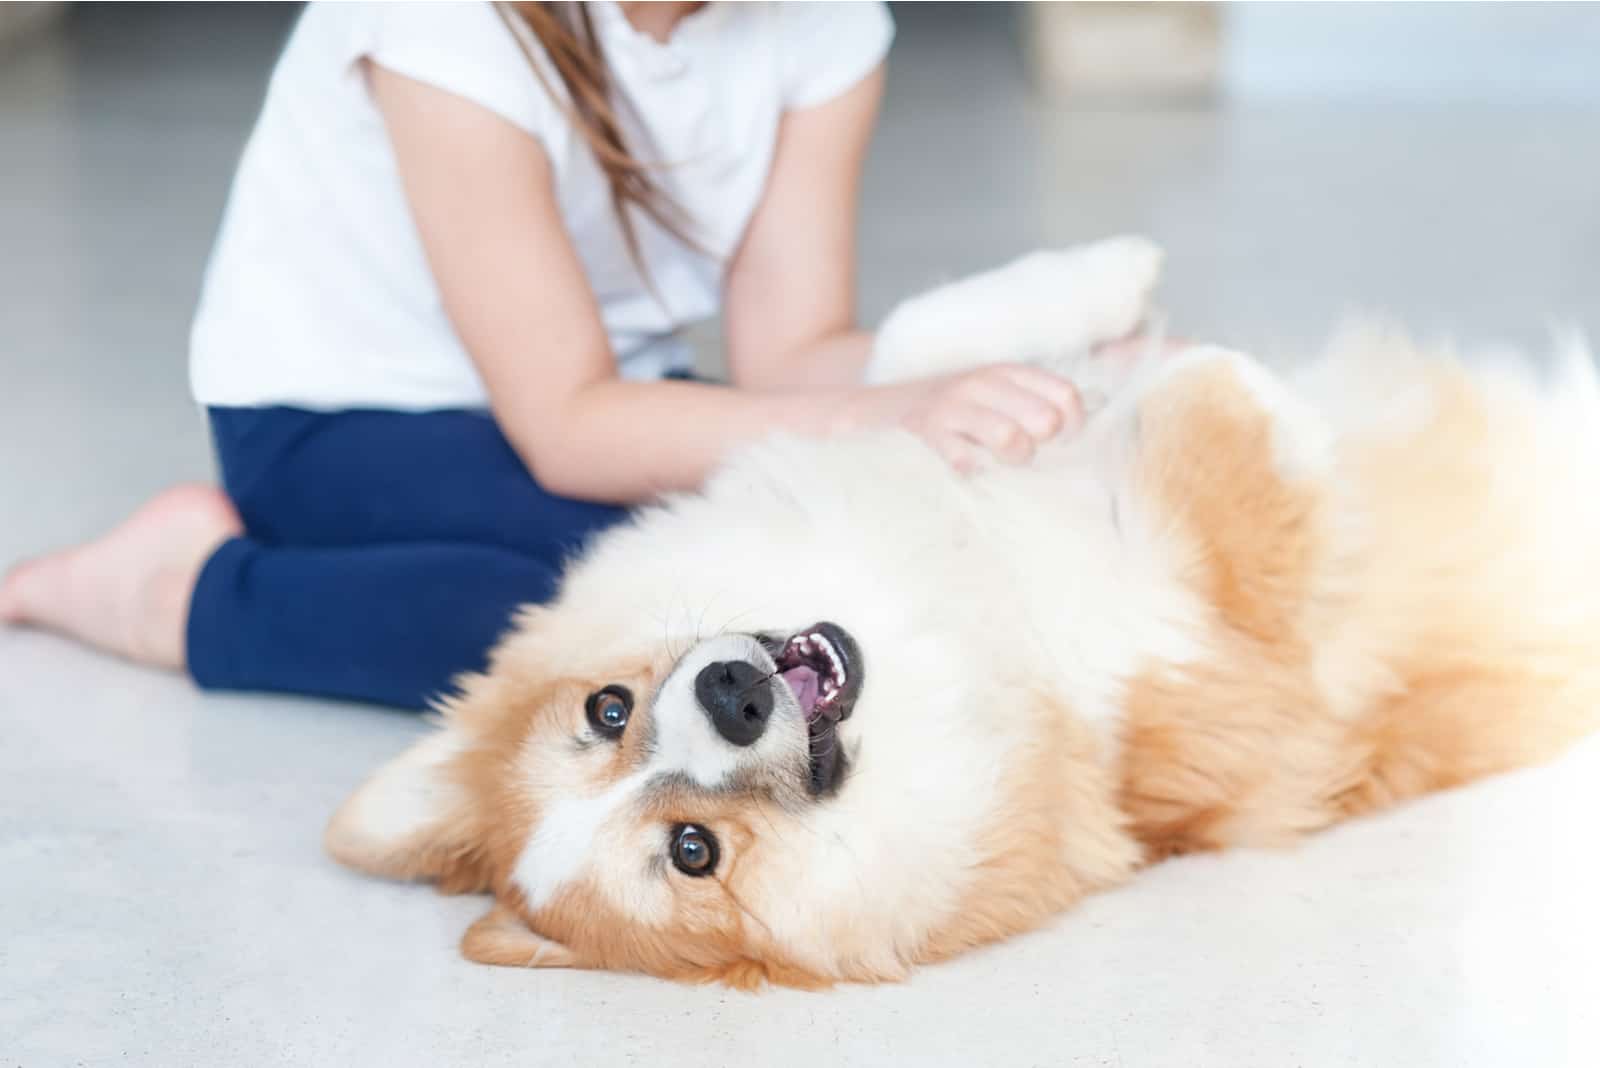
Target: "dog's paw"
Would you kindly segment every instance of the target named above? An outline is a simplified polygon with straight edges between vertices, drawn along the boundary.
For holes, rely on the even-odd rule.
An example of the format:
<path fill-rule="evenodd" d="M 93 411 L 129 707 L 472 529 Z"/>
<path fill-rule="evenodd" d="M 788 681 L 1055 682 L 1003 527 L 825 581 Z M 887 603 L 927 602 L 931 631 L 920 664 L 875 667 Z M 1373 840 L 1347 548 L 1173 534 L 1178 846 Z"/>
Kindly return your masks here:
<path fill-rule="evenodd" d="M 1151 241 L 1138 237 L 1119 237 L 1063 250 L 1034 252 L 1003 267 L 940 287 L 902 303 L 887 317 L 878 332 L 866 380 L 880 382 L 946 373 L 1001 362 L 1053 362 L 1098 343 L 1122 337 L 1133 331 L 1145 317 L 1151 293 L 1159 277 L 1163 252 Z"/>
<path fill-rule="evenodd" d="M 1076 326 L 1077 338 L 1056 338 L 1060 352 L 1126 337 L 1144 320 L 1164 262 L 1164 253 L 1154 242 L 1139 236 L 1121 236 L 1066 251 L 1058 267 L 1059 275 L 1055 295 L 1062 317 L 1059 327 Z M 1066 321 L 1066 312 L 1073 312 L 1073 322 Z"/>

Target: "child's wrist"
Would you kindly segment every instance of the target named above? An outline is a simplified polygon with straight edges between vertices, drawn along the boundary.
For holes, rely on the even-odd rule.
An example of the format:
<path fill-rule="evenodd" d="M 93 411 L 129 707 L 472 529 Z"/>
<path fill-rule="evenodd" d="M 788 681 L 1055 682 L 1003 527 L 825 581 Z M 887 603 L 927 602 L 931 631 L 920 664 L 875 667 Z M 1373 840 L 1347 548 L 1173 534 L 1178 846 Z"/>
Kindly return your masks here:
<path fill-rule="evenodd" d="M 881 388 L 869 386 L 860 386 L 841 391 L 836 399 L 825 401 L 827 411 L 824 423 L 824 433 L 829 436 L 855 433 L 876 424 L 875 410 L 881 400 Z"/>

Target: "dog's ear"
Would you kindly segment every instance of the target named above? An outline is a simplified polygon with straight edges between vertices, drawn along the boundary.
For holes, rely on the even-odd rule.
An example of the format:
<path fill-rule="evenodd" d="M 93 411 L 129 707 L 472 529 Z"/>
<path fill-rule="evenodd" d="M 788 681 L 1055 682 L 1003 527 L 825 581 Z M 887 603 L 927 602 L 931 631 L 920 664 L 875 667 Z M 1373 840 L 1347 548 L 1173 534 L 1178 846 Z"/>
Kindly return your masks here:
<path fill-rule="evenodd" d="M 533 931 L 513 911 L 497 903 L 467 930 L 461 942 L 461 951 L 466 958 L 477 963 L 503 966 L 547 968 L 574 968 L 580 966 L 575 954 L 565 946 L 542 937 Z"/>
<path fill-rule="evenodd" d="M 390 878 L 436 880 L 449 890 L 479 889 L 483 879 L 476 871 L 474 805 L 459 766 L 465 740 L 459 728 L 447 726 L 427 736 L 373 775 L 337 811 L 325 831 L 324 846 L 336 860 L 360 871 Z"/>

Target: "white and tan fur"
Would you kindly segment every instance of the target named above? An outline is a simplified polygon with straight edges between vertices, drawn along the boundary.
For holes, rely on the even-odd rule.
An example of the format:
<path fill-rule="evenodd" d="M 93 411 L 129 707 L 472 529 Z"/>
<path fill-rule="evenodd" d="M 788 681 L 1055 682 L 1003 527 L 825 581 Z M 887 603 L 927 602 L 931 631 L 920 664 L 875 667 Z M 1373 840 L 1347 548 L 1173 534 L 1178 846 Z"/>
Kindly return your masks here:
<path fill-rule="evenodd" d="M 495 904 L 462 942 L 467 956 L 490 963 L 610 968 L 737 984 L 898 980 L 915 967 L 1040 925 L 1087 893 L 1116 885 L 1166 854 L 1239 845 L 1275 845 L 1390 803 L 1554 755 L 1600 720 L 1600 496 L 1595 493 L 1600 407 L 1588 354 L 1573 345 L 1548 384 L 1526 371 L 1480 371 L 1382 332 L 1351 335 L 1290 380 L 1237 353 L 1200 347 L 1167 359 L 1112 365 L 1079 355 L 1093 342 L 1122 335 L 1142 317 L 1161 257 L 1150 243 L 1127 237 L 1041 257 L 918 299 L 889 319 L 875 364 L 879 380 L 985 360 L 1044 358 L 1069 369 L 1108 398 L 1079 435 L 1044 448 L 1031 465 L 959 477 L 909 434 L 820 441 L 773 439 L 732 458 L 700 493 L 674 499 L 600 538 L 570 569 L 558 602 L 528 611 L 484 674 L 466 679 L 435 734 L 370 779 L 332 821 L 326 843 L 337 859 L 365 871 L 495 894 Z M 685 683 L 701 663 L 754 652 L 751 632 L 799 628 L 821 618 L 845 624 L 864 650 L 866 690 L 839 735 L 854 763 L 835 796 L 814 800 L 794 785 L 806 728 L 792 712 L 780 713 L 757 745 L 735 751 L 708 727 Z M 723 853 L 715 878 L 686 878 L 664 859 L 668 828 L 687 821 L 714 829 Z M 611 682 L 642 696 L 620 743 L 585 737 L 584 696 Z"/>

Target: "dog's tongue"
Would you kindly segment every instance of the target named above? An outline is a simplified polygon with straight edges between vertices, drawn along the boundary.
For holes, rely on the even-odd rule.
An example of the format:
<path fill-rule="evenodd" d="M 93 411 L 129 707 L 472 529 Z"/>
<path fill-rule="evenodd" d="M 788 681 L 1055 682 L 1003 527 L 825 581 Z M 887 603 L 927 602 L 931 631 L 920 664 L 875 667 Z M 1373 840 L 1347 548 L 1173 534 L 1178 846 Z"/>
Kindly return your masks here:
<path fill-rule="evenodd" d="M 803 712 L 810 720 L 814 715 L 819 697 L 819 677 L 816 671 L 809 666 L 801 665 L 782 672 L 781 676 L 794 693 Z"/>

